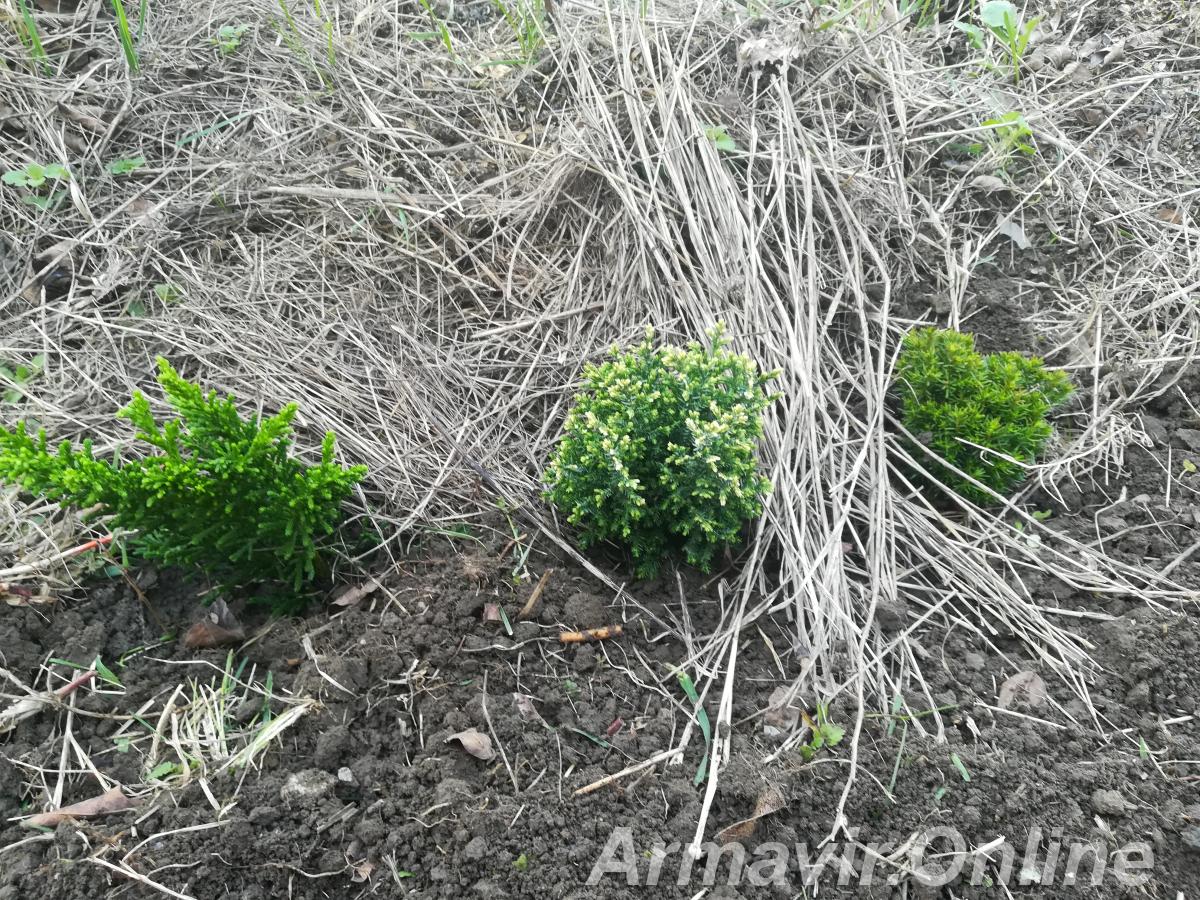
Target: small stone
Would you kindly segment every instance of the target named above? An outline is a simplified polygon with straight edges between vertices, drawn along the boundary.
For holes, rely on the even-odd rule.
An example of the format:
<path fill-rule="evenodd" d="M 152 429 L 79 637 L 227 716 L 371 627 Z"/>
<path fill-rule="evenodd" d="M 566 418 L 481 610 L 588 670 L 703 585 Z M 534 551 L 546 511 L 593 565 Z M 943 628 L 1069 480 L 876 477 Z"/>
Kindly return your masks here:
<path fill-rule="evenodd" d="M 1180 428 L 1175 430 L 1174 439 L 1174 444 L 1179 447 L 1194 450 L 1200 449 L 1200 430 L 1188 428 Z"/>
<path fill-rule="evenodd" d="M 463 851 L 463 856 L 469 860 L 480 860 L 487 856 L 488 850 L 488 842 L 483 836 L 478 836 L 471 839 L 467 844 Z"/>
<path fill-rule="evenodd" d="M 355 778 L 351 768 L 342 766 L 337 772 L 337 777 L 338 781 L 347 784 L 355 784 Z"/>
<path fill-rule="evenodd" d="M 290 775 L 281 789 L 280 794 L 282 800 L 286 803 L 313 804 L 332 792 L 336 782 L 334 776 L 325 771 L 310 769 Z"/>
<path fill-rule="evenodd" d="M 1151 698 L 1151 689 L 1149 683 L 1145 681 L 1139 681 L 1127 694 L 1125 700 L 1127 706 L 1138 708 L 1144 708 L 1149 705 Z"/>
<path fill-rule="evenodd" d="M 574 660 L 574 670 L 579 673 L 584 673 L 590 671 L 596 667 L 596 653 L 594 648 L 589 645 L 585 644 L 578 647 Z"/>
<path fill-rule="evenodd" d="M 1183 829 L 1181 833 L 1181 837 L 1184 847 L 1190 851 L 1200 853 L 1200 826 L 1192 825 Z"/>
<path fill-rule="evenodd" d="M 1091 802 L 1095 811 L 1103 815 L 1118 816 L 1125 816 L 1128 811 L 1128 804 L 1124 797 L 1116 790 L 1096 789 L 1091 796 Z"/>
<path fill-rule="evenodd" d="M 253 808 L 248 817 L 251 824 L 260 827 L 265 827 L 274 823 L 279 817 L 277 809 L 272 806 L 258 806 Z"/>

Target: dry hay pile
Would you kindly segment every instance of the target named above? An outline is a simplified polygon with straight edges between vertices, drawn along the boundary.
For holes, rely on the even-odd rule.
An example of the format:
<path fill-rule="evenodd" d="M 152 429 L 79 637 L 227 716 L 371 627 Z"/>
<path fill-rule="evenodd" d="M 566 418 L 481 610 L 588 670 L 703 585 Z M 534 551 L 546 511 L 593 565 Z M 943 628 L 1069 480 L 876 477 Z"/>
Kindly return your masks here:
<path fill-rule="evenodd" d="M 901 692 L 922 706 L 918 630 L 932 626 L 1017 634 L 1085 693 L 1086 652 L 1027 582 L 1052 577 L 1089 591 L 1169 602 L 1184 592 L 1155 574 L 1115 562 L 1032 519 L 1019 507 L 939 512 L 910 482 L 924 461 L 906 453 L 887 398 L 898 339 L 930 305 L 967 330 L 991 254 L 1011 255 L 1028 234 L 1057 235 L 1068 261 L 1026 284 L 1042 296 L 1035 329 L 1044 355 L 1073 370 L 1091 400 L 1062 421 L 1069 439 L 1034 477 L 1047 486 L 1118 473 L 1126 445 L 1141 438 L 1135 406 L 1169 387 L 1197 351 L 1197 230 L 1183 215 L 1197 160 L 1163 145 L 1131 167 L 1127 109 L 1188 118 L 1172 93 L 1196 53 L 1177 44 L 1151 68 L 1135 53 L 1095 65 L 1101 88 L 1047 65 L 1015 86 L 1002 69 L 981 69 L 949 24 L 922 27 L 873 1 L 818 19 L 802 3 L 755 19 L 720 3 L 557 5 L 535 64 L 511 61 L 517 46 L 503 19 L 470 27 L 449 21 L 450 52 L 418 2 L 326 4 L 329 28 L 299 3 L 289 24 L 269 0 L 222 4 L 220 20 L 193 3 L 153 9 L 140 44 L 141 71 L 129 75 L 107 20 L 90 6 L 42 19 L 46 50 L 62 67 L 53 78 L 36 75 L 8 32 L 0 104 L 3 166 L 63 160 L 76 175 L 61 206 L 45 213 L 0 192 L 0 217 L 17 273 L 0 300 L 4 357 L 46 353 L 47 365 L 23 410 L 59 436 L 101 435 L 100 445 L 124 439 L 112 412 L 151 377 L 153 354 L 163 353 L 187 374 L 267 409 L 296 399 L 310 434 L 335 429 L 343 457 L 372 467 L 356 505 L 399 544 L 410 525 L 450 522 L 489 504 L 467 459 L 490 474 L 509 503 L 538 510 L 538 479 L 582 365 L 653 324 L 665 336 L 690 339 L 722 319 L 738 348 L 781 373 L 762 454 L 775 489 L 729 592 L 721 629 L 693 636 L 701 688 L 729 699 L 738 630 L 765 614 L 789 617 L 806 665 L 798 685 L 806 699 L 847 690 L 869 708 Z M 975 180 L 1003 165 L 980 123 L 1018 109 L 1035 131 L 1038 155 L 1021 159 L 1008 186 Z M 908 607 L 909 628 L 885 638 L 872 625 L 878 610 Z M 1075 40 L 1080 11 L 1044 23 L 1046 45 Z M 215 29 L 231 22 L 251 25 L 231 55 L 214 50 Z M 984 155 L 948 164 L 954 144 L 985 142 Z M 146 157 L 132 176 L 104 174 L 112 159 Z"/>

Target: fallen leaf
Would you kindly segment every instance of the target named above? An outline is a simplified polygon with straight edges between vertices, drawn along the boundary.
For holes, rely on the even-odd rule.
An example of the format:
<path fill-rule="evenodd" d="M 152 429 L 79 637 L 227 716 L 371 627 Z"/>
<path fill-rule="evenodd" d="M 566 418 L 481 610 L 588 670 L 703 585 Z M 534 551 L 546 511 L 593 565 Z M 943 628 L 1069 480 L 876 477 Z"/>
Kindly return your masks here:
<path fill-rule="evenodd" d="M 1005 218 L 999 221 L 996 229 L 998 234 L 1009 237 L 1020 250 L 1028 250 L 1032 245 L 1028 238 L 1022 225 L 1014 222 L 1010 219 Z"/>
<path fill-rule="evenodd" d="M 22 826 L 28 828 L 53 828 L 62 822 L 73 818 L 96 817 L 124 811 L 136 808 L 137 802 L 125 796 L 120 787 L 115 787 L 103 794 L 53 811 L 39 814 L 22 821 Z"/>
<path fill-rule="evenodd" d="M 623 718 L 618 717 L 609 725 L 606 731 L 606 737 L 610 738 L 622 729 L 621 728 L 625 725 Z"/>
<path fill-rule="evenodd" d="M 1169 224 L 1180 225 L 1184 224 L 1184 218 L 1182 212 L 1178 209 L 1170 207 L 1164 207 L 1157 211 L 1156 216 L 1159 220 Z"/>
<path fill-rule="evenodd" d="M 735 823 L 718 832 L 716 836 L 718 843 L 727 843 L 731 841 L 743 841 L 752 836 L 757 829 L 758 821 L 764 817 L 774 813 L 785 807 L 786 803 L 781 791 L 773 785 L 767 785 L 758 796 L 753 814 L 748 818 Z"/>
<path fill-rule="evenodd" d="M 502 617 L 499 604 L 495 603 L 485 603 L 483 609 L 481 618 L 483 622 L 502 622 Z"/>
<path fill-rule="evenodd" d="M 75 107 L 60 100 L 57 105 L 59 110 L 68 120 L 86 130 L 95 134 L 104 134 L 108 129 L 108 124 L 103 121 L 104 112 L 102 108 L 94 106 L 83 106 Z"/>
<path fill-rule="evenodd" d="M 1092 65 L 1101 67 L 1113 65 L 1123 60 L 1126 54 L 1124 40 L 1120 40 L 1108 47 L 1102 48 L 1092 53 L 1089 60 Z"/>
<path fill-rule="evenodd" d="M 241 642 L 245 637 L 244 632 L 230 630 L 206 621 L 201 621 L 192 625 L 185 634 L 183 638 L 183 646 L 188 649 L 205 649 L 231 645 Z"/>
<path fill-rule="evenodd" d="M 1026 670 L 1015 674 L 1002 683 L 999 691 L 998 706 L 1003 709 L 1009 709 L 1014 703 L 1018 706 L 1033 708 L 1043 705 L 1047 699 L 1047 692 L 1044 680 L 1035 672 Z"/>
<path fill-rule="evenodd" d="M 190 649 L 199 649 L 217 647 L 238 643 L 245 639 L 244 629 L 230 610 L 226 602 L 219 598 L 213 602 L 202 619 L 191 626 L 185 634 L 183 640 L 183 647 Z"/>
<path fill-rule="evenodd" d="M 772 692 L 768 700 L 768 708 L 763 716 L 763 731 L 767 736 L 781 739 L 791 734 L 797 727 L 801 713 L 801 707 L 795 703 L 794 695 L 789 701 L 790 688 L 781 685 Z"/>
<path fill-rule="evenodd" d="M 513 693 L 514 702 L 520 718 L 525 721 L 531 720 L 535 720 L 545 725 L 545 721 L 534 705 L 535 698 L 529 695 L 518 693 Z"/>
<path fill-rule="evenodd" d="M 367 859 L 364 859 L 359 862 L 351 864 L 352 873 L 351 878 L 352 883 L 363 883 L 368 881 L 376 867 L 376 865 Z"/>
<path fill-rule="evenodd" d="M 446 739 L 445 743 L 458 742 L 467 753 L 474 757 L 484 761 L 491 761 L 496 755 L 489 737 L 472 728 L 453 734 Z"/>
<path fill-rule="evenodd" d="M 1008 184 L 1002 179 L 998 177 L 990 175 L 979 175 L 970 182 L 970 187 L 978 190 L 982 190 L 988 192 L 995 192 L 1008 189 Z"/>
<path fill-rule="evenodd" d="M 374 579 L 370 579 L 361 585 L 348 587 L 344 590 L 333 600 L 331 605 L 339 607 L 346 607 L 357 606 L 363 599 L 381 588 L 379 582 Z"/>

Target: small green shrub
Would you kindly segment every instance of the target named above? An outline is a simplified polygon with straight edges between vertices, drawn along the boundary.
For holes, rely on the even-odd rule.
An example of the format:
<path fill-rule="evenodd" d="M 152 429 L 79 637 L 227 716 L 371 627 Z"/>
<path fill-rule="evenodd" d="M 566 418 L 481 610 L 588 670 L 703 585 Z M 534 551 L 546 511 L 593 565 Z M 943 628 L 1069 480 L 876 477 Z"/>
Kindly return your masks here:
<path fill-rule="evenodd" d="M 666 553 L 681 550 L 689 562 L 707 570 L 716 549 L 736 539 L 744 520 L 759 515 L 770 482 L 757 472 L 756 445 L 762 433 L 761 414 L 772 398 L 763 389 L 776 373 L 760 374 L 752 360 L 727 350 L 719 327 L 710 332 L 711 346 L 655 347 L 650 328 L 643 343 L 626 353 L 613 349 L 610 360 L 586 368 L 584 386 L 566 420 L 565 431 L 546 473 L 547 495 L 580 530 L 583 546 L 609 538 L 628 545 L 640 577 L 653 576 Z"/>
<path fill-rule="evenodd" d="M 293 403 L 268 419 L 241 419 L 232 398 L 220 398 L 183 379 L 165 360 L 159 359 L 158 381 L 179 418 L 156 423 L 148 400 L 138 392 L 120 414 L 157 453 L 129 461 L 96 459 L 89 441 L 76 450 L 66 441 L 53 451 L 43 431 L 35 440 L 21 423 L 13 431 L 0 427 L 0 482 L 20 484 L 28 491 L 80 509 L 98 505 L 115 527 L 137 531 L 132 546 L 141 556 L 170 565 L 199 566 L 226 585 L 259 582 L 285 582 L 293 593 L 270 598 L 276 612 L 291 612 L 304 604 L 299 589 L 314 577 L 320 539 L 331 534 L 341 517 L 340 504 L 365 473 L 365 466 L 343 468 L 334 461 L 334 434 L 325 434 L 320 465 L 307 466 L 290 455 L 291 423 L 298 409 Z"/>
<path fill-rule="evenodd" d="M 902 421 L 909 432 L 949 463 L 1003 496 L 1024 480 L 1024 464 L 1034 463 L 1053 432 L 1045 416 L 1069 397 L 1072 387 L 1065 373 L 1046 370 L 1042 361 L 1010 352 L 982 355 L 976 351 L 973 335 L 927 327 L 907 334 L 897 366 L 896 380 L 902 403 Z M 992 496 L 941 466 L 934 466 L 933 475 L 964 497 L 979 503 L 991 503 Z"/>

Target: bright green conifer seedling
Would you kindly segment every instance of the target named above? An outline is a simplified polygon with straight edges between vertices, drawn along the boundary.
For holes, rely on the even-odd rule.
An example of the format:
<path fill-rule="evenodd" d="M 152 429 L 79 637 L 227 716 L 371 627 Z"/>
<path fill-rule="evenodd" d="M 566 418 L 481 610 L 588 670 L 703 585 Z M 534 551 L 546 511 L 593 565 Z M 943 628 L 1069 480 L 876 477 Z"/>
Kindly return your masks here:
<path fill-rule="evenodd" d="M 1068 377 L 1060 372 L 1047 370 L 1041 360 L 1009 352 L 981 355 L 975 349 L 974 336 L 953 331 L 927 328 L 910 332 L 904 339 L 895 380 L 902 403 L 902 420 L 907 430 L 949 463 L 1002 496 L 1012 491 L 1025 477 L 1024 465 L 1035 462 L 1053 433 L 1046 415 L 1067 399 L 1073 389 Z M 945 468 L 936 465 L 932 471 L 943 483 L 967 499 L 984 504 L 993 502 L 993 496 Z"/>
<path fill-rule="evenodd" d="M 133 546 L 142 556 L 168 565 L 197 566 L 226 585 L 283 581 L 293 593 L 270 598 L 276 613 L 292 612 L 304 604 L 299 590 L 314 577 L 320 540 L 332 533 L 341 517 L 341 503 L 367 470 L 362 466 L 344 468 L 334 461 L 334 434 L 325 434 L 320 464 L 309 466 L 290 456 L 294 403 L 267 419 L 242 419 L 232 398 L 223 398 L 183 379 L 165 360 L 159 359 L 158 381 L 179 418 L 156 423 L 148 400 L 138 392 L 120 414 L 156 452 L 130 461 L 96 459 L 88 441 L 77 450 L 65 442 L 53 451 L 43 431 L 34 439 L 21 423 L 13 431 L 0 427 L 0 482 L 16 483 L 32 493 L 78 508 L 99 506 L 115 527 L 136 531 Z"/>
<path fill-rule="evenodd" d="M 614 348 L 608 361 L 585 368 L 585 384 L 567 418 L 564 433 L 546 473 L 547 495 L 580 530 L 583 545 L 611 539 L 629 546 L 639 577 L 653 576 L 666 553 L 679 549 L 690 563 L 707 570 L 717 549 L 736 539 L 745 520 L 759 515 L 770 482 L 757 472 L 756 448 L 762 433 L 761 414 L 772 398 L 763 389 L 776 373 L 760 374 L 752 360 L 728 350 L 720 326 L 709 332 L 710 346 L 654 347 L 652 328 L 641 345 L 625 353 Z"/>

